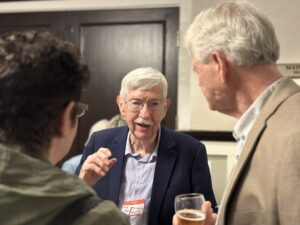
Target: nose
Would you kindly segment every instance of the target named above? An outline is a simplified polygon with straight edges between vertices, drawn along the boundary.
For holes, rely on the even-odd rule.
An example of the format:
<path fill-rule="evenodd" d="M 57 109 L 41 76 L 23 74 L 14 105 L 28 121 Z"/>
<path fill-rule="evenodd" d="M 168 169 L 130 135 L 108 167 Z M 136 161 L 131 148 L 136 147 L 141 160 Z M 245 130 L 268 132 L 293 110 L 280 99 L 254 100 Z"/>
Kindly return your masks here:
<path fill-rule="evenodd" d="M 139 113 L 139 116 L 142 118 L 149 118 L 151 113 L 149 107 L 147 103 L 144 103 L 144 104 L 141 109 Z"/>

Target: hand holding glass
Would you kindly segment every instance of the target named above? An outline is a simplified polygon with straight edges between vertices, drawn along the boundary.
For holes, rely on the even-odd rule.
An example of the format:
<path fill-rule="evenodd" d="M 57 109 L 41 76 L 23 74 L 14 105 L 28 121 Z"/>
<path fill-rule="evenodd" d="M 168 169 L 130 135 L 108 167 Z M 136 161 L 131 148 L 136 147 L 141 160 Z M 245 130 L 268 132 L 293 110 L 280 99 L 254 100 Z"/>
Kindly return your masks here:
<path fill-rule="evenodd" d="M 205 201 L 204 197 L 202 194 L 198 193 L 188 193 L 190 194 L 185 194 L 179 195 L 175 197 L 175 209 L 176 215 L 178 219 L 179 225 L 203 225 L 205 221 L 205 214 L 201 211 L 202 206 Z"/>

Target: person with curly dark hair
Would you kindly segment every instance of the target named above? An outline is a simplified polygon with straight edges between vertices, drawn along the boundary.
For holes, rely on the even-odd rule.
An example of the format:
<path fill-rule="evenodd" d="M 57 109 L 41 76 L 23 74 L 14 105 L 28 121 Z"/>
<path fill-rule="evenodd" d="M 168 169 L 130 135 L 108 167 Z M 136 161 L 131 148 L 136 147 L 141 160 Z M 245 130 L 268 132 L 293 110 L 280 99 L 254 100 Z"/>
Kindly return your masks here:
<path fill-rule="evenodd" d="M 0 221 L 4 224 L 97 224 L 128 224 L 128 220 L 117 208 L 112 202 L 102 200 L 96 197 L 94 191 L 76 176 L 72 176 L 53 166 L 67 154 L 70 148 L 77 131 L 78 119 L 88 109 L 87 105 L 79 102 L 82 91 L 89 79 L 89 70 L 87 65 L 82 61 L 79 50 L 71 43 L 59 39 L 48 32 L 27 31 L 7 33 L 0 36 L 0 187 Z"/>

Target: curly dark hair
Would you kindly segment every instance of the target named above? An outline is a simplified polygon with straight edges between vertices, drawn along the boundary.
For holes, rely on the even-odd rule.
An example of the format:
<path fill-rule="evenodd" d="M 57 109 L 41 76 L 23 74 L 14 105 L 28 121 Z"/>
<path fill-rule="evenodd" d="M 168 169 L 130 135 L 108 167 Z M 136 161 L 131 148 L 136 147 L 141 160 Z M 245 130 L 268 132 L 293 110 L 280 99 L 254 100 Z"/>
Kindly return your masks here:
<path fill-rule="evenodd" d="M 90 77 L 88 66 L 82 61 L 79 50 L 71 43 L 59 39 L 49 32 L 44 32 L 29 31 L 25 32 L 16 32 L 0 35 L 0 142 L 6 144 L 20 144 L 34 151 L 39 151 L 50 148 L 51 139 L 55 136 L 60 135 L 59 130 L 61 119 L 61 113 L 70 101 L 77 101 L 80 99 L 82 90 L 87 83 Z M 72 121 L 75 121 L 75 116 L 72 112 Z"/>

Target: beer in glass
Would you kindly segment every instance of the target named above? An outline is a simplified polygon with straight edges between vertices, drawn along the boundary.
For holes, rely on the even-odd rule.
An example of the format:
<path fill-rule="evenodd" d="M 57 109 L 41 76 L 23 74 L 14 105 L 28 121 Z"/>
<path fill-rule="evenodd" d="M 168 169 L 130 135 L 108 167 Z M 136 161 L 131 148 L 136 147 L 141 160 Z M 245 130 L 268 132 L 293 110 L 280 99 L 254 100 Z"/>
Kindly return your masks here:
<path fill-rule="evenodd" d="M 201 211 L 202 206 L 205 201 L 204 197 L 202 194 L 198 193 L 188 193 L 190 194 L 185 194 L 179 195 L 175 197 L 175 209 L 176 215 L 178 219 L 179 225 L 203 225 L 205 221 L 205 214 Z"/>

